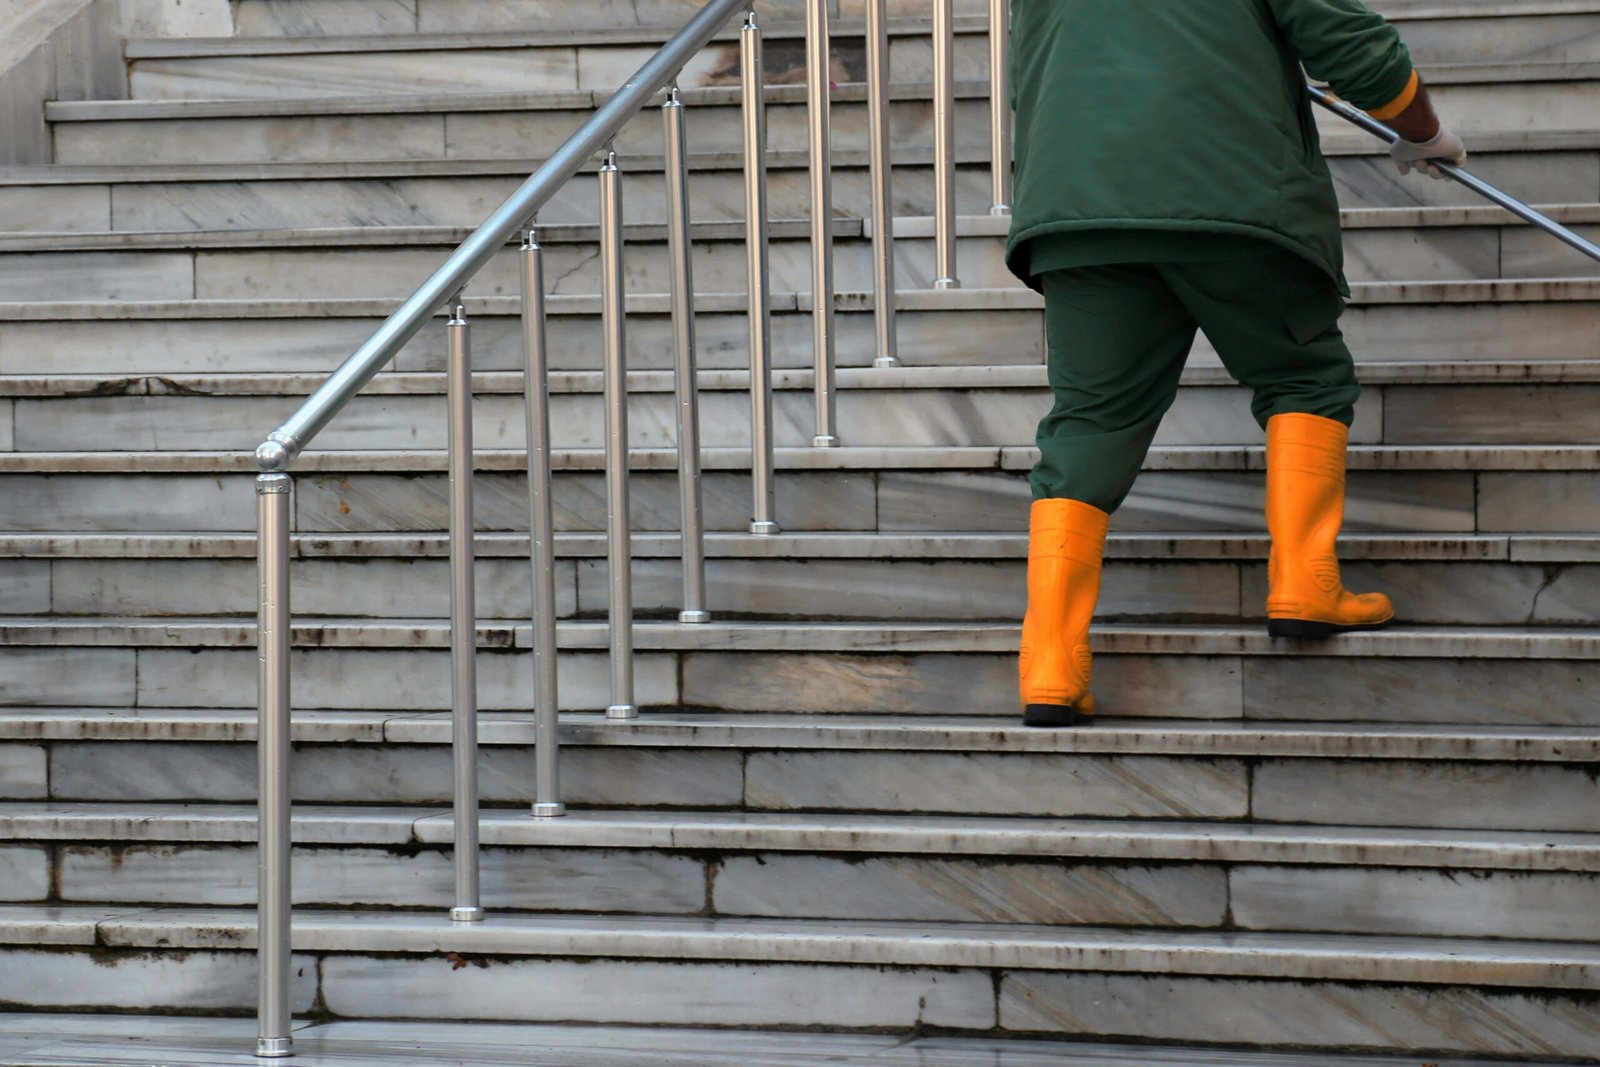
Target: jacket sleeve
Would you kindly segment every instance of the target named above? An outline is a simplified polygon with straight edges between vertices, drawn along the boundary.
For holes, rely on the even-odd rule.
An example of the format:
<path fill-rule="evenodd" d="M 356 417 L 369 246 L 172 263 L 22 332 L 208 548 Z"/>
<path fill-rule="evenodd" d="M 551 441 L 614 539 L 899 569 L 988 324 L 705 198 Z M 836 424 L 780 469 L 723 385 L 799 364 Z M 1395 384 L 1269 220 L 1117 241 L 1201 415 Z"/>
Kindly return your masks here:
<path fill-rule="evenodd" d="M 1275 20 L 1312 78 L 1328 83 L 1335 92 L 1359 108 L 1389 118 L 1403 110 L 1416 93 L 1417 80 L 1410 54 L 1394 27 L 1359 0 L 1266 0 Z"/>

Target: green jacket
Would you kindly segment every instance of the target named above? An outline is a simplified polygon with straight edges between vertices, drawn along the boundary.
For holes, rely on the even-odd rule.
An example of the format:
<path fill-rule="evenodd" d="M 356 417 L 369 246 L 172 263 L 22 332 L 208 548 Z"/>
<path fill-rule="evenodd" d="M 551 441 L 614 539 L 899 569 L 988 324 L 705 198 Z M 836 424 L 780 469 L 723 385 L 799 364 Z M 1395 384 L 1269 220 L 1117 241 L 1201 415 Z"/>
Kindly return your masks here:
<path fill-rule="evenodd" d="M 1375 111 L 1404 97 L 1413 72 L 1410 54 L 1394 29 L 1358 0 L 1013 0 L 1010 74 L 1016 118 L 1016 187 L 1007 260 L 1013 272 L 1037 289 L 1029 264 L 1029 241 L 1047 234 L 1080 234 L 1089 247 L 1107 247 L 1117 231 L 1224 234 L 1265 239 L 1303 256 L 1333 276 L 1345 291 L 1338 205 L 1305 90 L 1302 68 L 1359 107 Z"/>

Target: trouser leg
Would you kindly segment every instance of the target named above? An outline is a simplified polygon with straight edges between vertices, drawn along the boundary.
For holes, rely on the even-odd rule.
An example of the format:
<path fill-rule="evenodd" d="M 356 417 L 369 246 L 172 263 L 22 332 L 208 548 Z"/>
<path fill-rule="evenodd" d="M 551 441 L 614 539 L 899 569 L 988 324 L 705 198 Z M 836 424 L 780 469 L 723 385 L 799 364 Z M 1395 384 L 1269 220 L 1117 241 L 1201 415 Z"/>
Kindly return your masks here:
<path fill-rule="evenodd" d="M 1338 324 L 1345 305 L 1332 279 L 1316 267 L 1287 251 L 1269 247 L 1261 256 L 1221 262 L 1165 264 L 1160 269 L 1163 278 L 1212 343 L 1232 377 L 1253 391 L 1252 413 L 1263 428 L 1272 416 L 1288 413 L 1310 414 L 1351 425 L 1360 391 L 1352 357 Z"/>
<path fill-rule="evenodd" d="M 1359 393 L 1352 357 L 1336 324 L 1344 306 L 1330 278 L 1288 253 L 1276 250 L 1252 259 L 1208 265 L 1170 264 L 1162 271 L 1204 330 L 1233 376 L 1253 390 L 1253 413 L 1267 431 L 1267 520 L 1273 546 L 1269 561 L 1268 632 L 1283 637 L 1325 637 L 1342 631 L 1382 627 L 1395 617 L 1392 605 L 1382 594 L 1352 594 L 1343 587 L 1335 546 L 1343 518 L 1347 432 Z"/>
<path fill-rule="evenodd" d="M 1174 400 L 1185 359 L 1194 341 L 1196 324 L 1153 267 L 1140 265 L 1091 268 L 1049 272 L 1044 276 L 1049 379 L 1055 403 L 1038 428 L 1037 442 L 1041 455 L 1031 479 L 1035 499 L 1078 499 L 1110 514 L 1118 508 L 1130 490 L 1162 418 Z"/>

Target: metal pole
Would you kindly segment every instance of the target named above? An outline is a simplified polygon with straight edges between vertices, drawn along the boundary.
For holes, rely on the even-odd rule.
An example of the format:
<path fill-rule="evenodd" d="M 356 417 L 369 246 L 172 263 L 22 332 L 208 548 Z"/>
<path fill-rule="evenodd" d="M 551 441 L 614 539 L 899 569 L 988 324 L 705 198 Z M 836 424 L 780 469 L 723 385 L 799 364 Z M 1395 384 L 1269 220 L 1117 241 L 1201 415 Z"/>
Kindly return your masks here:
<path fill-rule="evenodd" d="M 875 367 L 893 367 L 899 365 L 897 345 L 892 183 L 891 112 L 886 0 L 869 0 L 866 7 L 867 23 L 866 35 L 869 135 L 871 167 L 876 346 Z"/>
<path fill-rule="evenodd" d="M 775 517 L 772 378 L 766 153 L 766 123 L 761 32 L 752 9 L 740 33 L 742 105 L 747 223 L 748 303 L 752 420 L 753 535 L 773 535 L 780 532 Z"/>
<path fill-rule="evenodd" d="M 990 0 L 989 19 L 992 197 L 991 216 L 1009 216 L 1012 194 L 1012 175 L 1011 171 L 1012 135 L 1008 80 L 1009 24 L 1010 0 Z"/>
<path fill-rule="evenodd" d="M 545 328 L 545 286 L 541 247 L 532 226 L 525 233 L 521 251 L 523 295 L 523 327 L 530 528 L 530 560 L 532 579 L 532 622 L 536 725 L 535 729 L 536 797 L 532 812 L 535 818 L 555 818 L 565 814 L 560 788 L 557 615 L 548 387 L 548 353 Z"/>
<path fill-rule="evenodd" d="M 473 452 L 470 329 L 459 293 L 452 302 L 451 317 L 446 325 L 448 432 L 449 443 L 451 668 L 455 901 L 450 917 L 457 922 L 477 922 L 484 917 L 479 888 L 479 796 L 477 762 L 477 722 L 475 572 L 473 493 Z"/>
<path fill-rule="evenodd" d="M 1600 247 L 1518 199 L 1491 185 L 1462 168 L 1443 162 L 1434 162 L 1437 167 L 1455 181 L 1593 259 L 1600 261 Z M 1392 145 L 1400 140 L 1400 135 L 1388 126 L 1326 91 L 1307 84 L 1307 90 L 1314 102 Z"/>
<path fill-rule="evenodd" d="M 681 560 L 683 584 L 683 607 L 677 618 L 684 624 L 702 624 L 711 621 L 706 604 L 703 515 L 693 281 L 685 114 L 676 83 L 672 85 L 663 107 L 668 233 L 674 337 L 678 456 L 681 521 Z"/>
<path fill-rule="evenodd" d="M 628 472 L 629 453 L 625 337 L 625 300 L 623 266 L 623 188 L 615 152 L 608 148 L 600 174 L 601 247 L 606 449 L 611 696 L 608 719 L 634 719 L 639 713 L 634 697 L 630 518 Z"/>
<path fill-rule="evenodd" d="M 954 123 L 953 0 L 935 0 L 933 32 L 934 76 L 936 277 L 935 289 L 960 288 L 956 263 L 956 205 L 954 153 L 955 131 Z"/>
<path fill-rule="evenodd" d="M 292 502 L 290 475 L 262 472 L 257 478 L 259 611 L 258 616 L 258 1028 L 257 1057 L 274 1058 L 292 1056 L 289 980 L 291 957 L 291 814 L 290 769 L 291 686 L 290 521 Z"/>
<path fill-rule="evenodd" d="M 827 0 L 807 0 L 807 101 L 811 208 L 810 212 L 813 267 L 813 355 L 815 374 L 814 394 L 817 430 L 811 444 L 815 447 L 838 447 L 835 375 L 834 253 L 832 232 L 830 36 Z"/>

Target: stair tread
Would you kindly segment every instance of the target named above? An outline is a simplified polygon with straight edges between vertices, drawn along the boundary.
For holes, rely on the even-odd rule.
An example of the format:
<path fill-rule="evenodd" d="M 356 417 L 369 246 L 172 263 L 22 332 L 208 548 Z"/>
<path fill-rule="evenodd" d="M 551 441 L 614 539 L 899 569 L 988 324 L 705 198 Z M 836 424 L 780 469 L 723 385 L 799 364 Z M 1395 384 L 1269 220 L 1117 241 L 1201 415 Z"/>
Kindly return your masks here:
<path fill-rule="evenodd" d="M 459 1067 L 463 1064 L 495 1064 L 504 1067 L 549 1067 L 555 1057 L 570 1067 L 797 1067 L 834 1067 L 842 1063 L 873 1067 L 961 1067 L 977 1064 L 1011 1067 L 1303 1067 L 1397 1067 L 1393 1057 L 1258 1052 L 1010 1038 L 924 1037 L 883 1034 L 773 1032 L 629 1026 L 613 1027 L 560 1024 L 398 1022 L 337 1020 L 295 1025 L 296 1061 L 320 1067 L 361 1062 L 374 1049 L 404 1049 L 407 1067 Z M 38 1042 L 28 1052 L 49 1041 L 49 1055 L 59 1064 L 68 1057 L 102 1066 L 148 1067 L 151 1062 L 255 1065 L 256 1020 L 241 1017 L 31 1014 L 13 1010 L 0 1018 L 0 1043 L 20 1039 Z M 1513 1061 L 1430 1057 L 1433 1067 L 1513 1067 Z"/>
<path fill-rule="evenodd" d="M 62 253 L 78 251 L 183 251 L 209 249 L 298 249 L 417 247 L 456 247 L 474 231 L 469 227 L 430 225 L 407 226 L 375 225 L 244 230 L 134 231 L 0 231 L 0 252 Z M 1528 225 L 1503 209 L 1490 206 L 1420 206 L 1412 207 L 1342 209 L 1340 218 L 1346 230 L 1499 227 Z M 541 244 L 593 243 L 599 240 L 598 224 L 560 223 L 539 226 Z M 1009 219 L 983 215 L 957 217 L 958 236 L 1002 240 L 1009 234 Z M 1539 204 L 1539 210 L 1559 222 L 1573 225 L 1600 224 L 1600 203 Z M 696 240 L 744 242 L 747 231 L 739 221 L 693 222 L 691 232 Z M 932 220 L 924 216 L 900 216 L 894 221 L 896 239 L 929 238 L 933 233 Z M 769 220 L 769 235 L 773 240 L 809 239 L 810 222 L 802 219 Z M 841 215 L 832 220 L 835 238 L 871 237 L 870 219 Z M 664 223 L 627 223 L 626 228 L 629 242 L 665 241 L 667 232 Z"/>
<path fill-rule="evenodd" d="M 1108 717 L 1094 726 L 1071 730 L 1029 730 L 1007 716 L 909 716 L 829 714 L 654 712 L 624 726 L 608 722 L 601 713 L 563 713 L 563 743 L 581 746 L 743 748 L 786 750 L 933 751 L 1176 755 L 1180 756 L 1549 762 L 1600 762 L 1600 728 L 1558 726 L 1428 725 L 1351 722 L 1328 723 Z M 59 708 L 0 708 L 0 740 L 111 740 L 252 741 L 257 733 L 255 709 Z M 297 741 L 320 743 L 448 744 L 452 735 L 449 712 L 318 710 L 295 712 L 293 735 Z M 535 744 L 533 718 L 530 712 L 480 712 L 478 734 L 483 745 Z"/>
<path fill-rule="evenodd" d="M 1399 626 L 1380 632 L 1347 634 L 1322 643 L 1270 639 L 1261 626 L 1107 625 L 1095 627 L 1094 649 L 1110 654 L 1293 656 L 1435 658 L 1600 659 L 1600 628 L 1555 628 Z M 688 627 L 674 622 L 639 621 L 634 628 L 639 651 L 767 651 L 1015 653 L 1020 631 L 1018 624 L 905 622 L 712 623 Z M 152 618 L 100 617 L 85 618 L 0 616 L 0 644 L 50 646 L 167 647 L 255 647 L 256 631 L 254 618 L 174 617 Z M 448 619 L 325 619 L 296 621 L 296 644 L 308 648 L 447 648 L 449 640 Z M 477 633 L 479 648 L 532 648 L 530 624 L 479 622 Z M 558 629 L 563 649 L 608 648 L 608 630 L 604 622 L 563 622 Z"/>
<path fill-rule="evenodd" d="M 66 398 L 100 396 L 260 396 L 309 395 L 327 379 L 325 372 L 137 373 L 0 374 L 0 398 Z M 1544 385 L 1600 382 L 1600 359 L 1530 361 L 1490 360 L 1356 362 L 1365 385 L 1479 384 Z M 841 368 L 836 371 L 836 388 L 853 391 L 940 390 L 986 391 L 1048 388 L 1048 369 L 1042 364 L 974 364 L 947 367 Z M 362 395 L 445 395 L 447 380 L 444 372 L 385 370 L 363 387 Z M 547 382 L 551 394 L 600 394 L 605 386 L 602 371 L 551 371 Z M 526 384 L 522 371 L 478 371 L 472 376 L 475 395 L 522 394 Z M 700 391 L 746 391 L 750 385 L 750 372 L 738 369 L 701 369 L 697 379 Z M 676 388 L 675 374 L 666 370 L 633 370 L 627 376 L 630 393 L 669 393 Z M 1182 382 L 1186 387 L 1238 385 L 1223 366 L 1202 364 L 1185 367 Z M 816 376 L 811 369 L 791 368 L 772 371 L 775 390 L 811 390 Z"/>
<path fill-rule="evenodd" d="M 706 555 L 713 559 L 936 559 L 1025 560 L 1028 534 L 1020 529 L 1013 533 L 791 533 L 760 537 L 737 533 L 708 533 Z M 1345 534 L 1340 541 L 1340 556 L 1347 560 L 1589 562 L 1600 560 L 1600 534 L 1414 534 Z M 209 532 L 123 533 L 41 532 L 37 533 L 0 533 L 0 558 L 220 558 L 255 559 L 256 541 L 254 534 Z M 1114 560 L 1264 560 L 1271 541 L 1260 529 L 1229 533 L 1113 534 L 1107 539 L 1106 558 Z M 308 533 L 293 535 L 297 558 L 444 558 L 448 553 L 448 534 L 440 533 Z M 518 557 L 529 551 L 527 534 L 478 532 L 474 540 L 479 558 Z M 604 533 L 558 533 L 555 546 L 561 558 L 602 558 L 607 549 Z M 677 534 L 636 532 L 633 536 L 634 558 L 677 558 L 681 546 Z"/>
<path fill-rule="evenodd" d="M 484 809 L 479 820 L 486 847 L 709 850 L 1017 856 L 1162 861 L 1588 872 L 1600 871 L 1600 835 L 1591 833 L 1222 823 L 1201 821 L 784 812 L 572 810 L 561 819 L 532 819 L 524 810 Z M 53 802 L 0 802 L 0 841 L 86 840 L 141 842 L 252 843 L 258 811 L 253 803 Z M 448 845 L 454 836 L 448 808 L 303 804 L 294 806 L 294 839 L 301 845 L 389 846 L 409 844 Z"/>
<path fill-rule="evenodd" d="M 0 321 L 117 321 L 122 320 L 388 318 L 403 297 L 364 298 L 127 300 L 121 301 L 0 301 Z M 1503 304 L 1600 301 L 1600 277 L 1363 282 L 1352 283 L 1352 307 L 1442 304 Z M 895 306 L 902 311 L 933 311 L 1000 310 L 1042 312 L 1042 298 L 1022 285 L 948 290 L 899 290 Z M 600 309 L 599 295 L 556 295 L 547 298 L 546 314 L 597 316 Z M 743 293 L 700 293 L 695 296 L 697 313 L 745 313 L 748 300 Z M 470 309 L 475 318 L 521 315 L 519 298 L 492 296 L 471 299 Z M 626 304 L 629 314 L 669 314 L 667 294 L 630 294 Z M 808 312 L 813 308 L 809 292 L 774 292 L 770 305 L 774 313 Z M 838 292 L 834 306 L 843 312 L 867 312 L 876 305 L 871 292 Z"/>
<path fill-rule="evenodd" d="M 1349 471 L 1600 471 L 1600 446 L 1575 445 L 1351 445 L 1348 454 Z M 823 449 L 778 447 L 775 452 L 778 471 L 821 470 L 1031 470 L 1037 459 L 1036 449 L 1018 446 L 846 447 Z M 174 449 L 167 451 L 0 452 L 0 473 L 255 473 L 255 459 L 251 452 Z M 446 470 L 447 455 L 443 450 L 395 449 L 391 450 L 310 450 L 295 460 L 294 473 L 333 471 L 426 472 Z M 1142 469 L 1166 471 L 1257 471 L 1266 469 L 1263 447 L 1231 444 L 1227 446 L 1165 446 L 1152 448 Z M 598 471 L 604 468 L 604 452 L 596 449 L 554 449 L 551 460 L 556 471 Z M 520 450 L 479 449 L 475 454 L 475 470 L 513 471 L 526 469 L 526 453 Z M 703 470 L 749 470 L 748 449 L 718 448 L 702 452 Z M 668 449 L 634 449 L 629 453 L 631 470 L 677 470 L 676 452 Z"/>
<path fill-rule="evenodd" d="M 1600 975 L 1600 945 L 1462 938 L 1117 929 L 1002 924 L 784 919 L 711 919 L 666 916 L 535 914 L 492 914 L 480 923 L 452 923 L 447 912 L 300 910 L 292 935 L 298 951 L 335 952 L 459 953 L 494 956 L 567 956 L 809 962 L 883 966 L 920 966 L 1176 973 L 1325 980 L 1479 984 L 1544 988 L 1591 988 Z M 0 942 L 174 950 L 251 950 L 255 941 L 256 912 L 239 908 L 166 908 L 0 905 Z"/>

